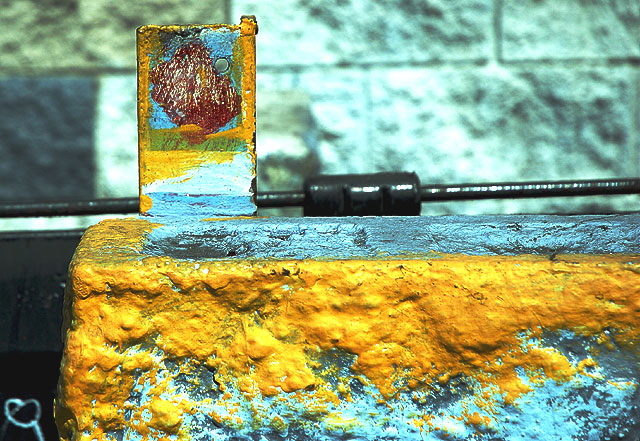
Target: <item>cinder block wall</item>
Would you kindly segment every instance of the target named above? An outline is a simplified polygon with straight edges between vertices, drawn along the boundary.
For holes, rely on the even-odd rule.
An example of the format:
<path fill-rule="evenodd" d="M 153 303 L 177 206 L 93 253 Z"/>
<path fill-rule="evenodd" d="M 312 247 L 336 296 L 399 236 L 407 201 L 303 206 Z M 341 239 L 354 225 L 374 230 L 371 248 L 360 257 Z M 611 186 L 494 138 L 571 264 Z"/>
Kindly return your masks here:
<path fill-rule="evenodd" d="M 639 157 L 638 75 L 640 71 L 640 3 L 636 0 L 585 2 L 573 0 L 460 0 L 452 1 L 296 0 L 274 8 L 274 3 L 255 0 L 233 0 L 232 16 L 249 12 L 259 17 L 261 32 L 258 39 L 259 97 L 285 90 L 304 94 L 309 102 L 310 124 L 304 141 L 317 156 L 320 171 L 328 173 L 356 173 L 392 170 L 416 171 L 425 183 L 479 182 L 483 181 L 627 177 L 638 175 Z M 450 204 L 423 205 L 423 213 L 584 212 L 639 209 L 637 196 L 602 200 L 593 198 L 471 202 Z M 278 119 L 277 109 L 269 109 L 268 117 Z"/>
<path fill-rule="evenodd" d="M 47 199 L 58 197 L 112 197 L 136 195 L 135 26 L 150 23 L 237 22 L 241 14 L 256 14 L 260 27 L 258 38 L 258 146 L 261 189 L 298 188 L 305 176 L 320 173 L 359 173 L 392 170 L 416 171 L 425 184 L 511 180 L 627 177 L 639 175 L 640 4 L 635 0 L 580 2 L 573 0 L 458 0 L 454 1 L 294 0 L 286 2 L 239 0 L 109 2 L 105 0 L 64 0 L 44 3 L 34 0 L 14 0 L 0 10 L 0 152 L 0 200 Z M 493 201 L 424 205 L 423 213 L 598 212 L 639 209 L 640 198 L 629 196 L 604 199 Z M 35 226 L 77 226 L 79 221 L 38 222 Z M 3 221 L 1 228 L 23 228 L 25 221 Z"/>

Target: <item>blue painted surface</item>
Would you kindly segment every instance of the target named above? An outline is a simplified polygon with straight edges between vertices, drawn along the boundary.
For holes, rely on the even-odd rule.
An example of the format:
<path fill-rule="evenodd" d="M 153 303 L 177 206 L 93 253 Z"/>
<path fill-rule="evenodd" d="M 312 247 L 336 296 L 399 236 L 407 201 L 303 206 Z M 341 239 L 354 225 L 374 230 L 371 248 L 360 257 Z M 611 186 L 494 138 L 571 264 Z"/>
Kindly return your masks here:
<path fill-rule="evenodd" d="M 177 126 L 169 117 L 161 106 L 154 100 L 150 98 L 149 100 L 152 106 L 151 111 L 151 115 L 149 119 L 150 129 L 163 129 L 176 128 Z M 152 84 L 150 87 L 152 91 L 154 86 Z"/>
<path fill-rule="evenodd" d="M 153 230 L 148 237 L 145 253 L 195 259 L 207 258 L 338 259 L 370 258 L 375 256 L 400 257 L 424 257 L 425 253 L 459 253 L 471 255 L 509 255 L 532 254 L 552 256 L 567 253 L 602 254 L 614 253 L 639 254 L 640 215 L 585 216 L 519 216 L 374 217 L 350 218 L 285 218 L 233 219 L 211 222 L 195 221 L 187 222 L 183 219 L 163 220 L 164 225 Z"/>
<path fill-rule="evenodd" d="M 143 187 L 143 192 L 153 200 L 153 206 L 144 214 L 151 216 L 175 217 L 175 219 L 167 219 L 167 223 L 174 223 L 178 229 L 184 221 L 184 217 L 204 218 L 222 216 L 243 216 L 255 214 L 256 208 L 253 198 L 252 183 L 255 175 L 253 171 L 255 167 L 252 155 L 247 152 L 234 154 L 232 161 L 206 163 L 187 171 L 184 175 L 174 178 L 156 181 Z M 194 219 L 196 226 L 199 219 Z"/>
<path fill-rule="evenodd" d="M 200 38 L 206 46 L 216 58 L 224 57 L 225 58 L 230 58 L 233 54 L 233 48 L 237 40 L 240 35 L 240 31 L 233 31 L 223 28 L 214 31 L 210 29 L 205 29 L 200 33 Z"/>
<path fill-rule="evenodd" d="M 224 195 L 190 194 L 186 199 L 184 194 L 180 194 L 165 192 L 150 192 L 146 194 L 153 199 L 153 207 L 145 213 L 152 216 L 181 218 L 186 215 L 190 216 L 201 217 L 232 216 L 242 216 L 255 211 L 255 206 L 250 195 L 242 196 Z M 161 223 L 164 220 L 158 219 Z"/>

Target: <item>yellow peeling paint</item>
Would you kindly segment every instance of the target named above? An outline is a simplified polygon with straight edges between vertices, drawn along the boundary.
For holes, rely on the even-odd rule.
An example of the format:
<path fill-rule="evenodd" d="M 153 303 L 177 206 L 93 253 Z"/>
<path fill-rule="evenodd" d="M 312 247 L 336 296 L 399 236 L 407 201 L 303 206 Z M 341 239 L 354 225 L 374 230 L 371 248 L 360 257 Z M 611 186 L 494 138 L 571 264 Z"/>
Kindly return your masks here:
<path fill-rule="evenodd" d="M 175 411 L 178 407 L 175 402 L 156 398 L 150 404 L 150 410 L 153 416 L 150 422 L 150 426 L 162 429 L 168 433 L 174 433 L 181 422 L 181 415 L 179 411 Z"/>
<path fill-rule="evenodd" d="M 558 256 L 553 260 L 540 256 L 476 256 L 442 255 L 417 260 L 364 260 L 338 261 L 203 260 L 198 262 L 140 255 L 141 238 L 154 226 L 143 221 L 126 220 L 102 223 L 87 232 L 72 262 L 67 303 L 66 346 L 56 416 L 63 439 L 85 439 L 82 431 L 90 431 L 92 439 L 103 440 L 107 428 L 135 424 L 112 411 L 114 403 L 124 409 L 137 372 L 158 391 L 167 389 L 169 382 L 153 368 L 153 352 L 126 352 L 133 345 L 152 342 L 169 358 L 194 358 L 215 371 L 216 380 L 223 386 L 238 381 L 248 401 L 259 394 L 276 397 L 282 393 L 303 400 L 302 390 L 315 390 L 319 394 L 308 405 L 309 414 L 325 415 L 332 424 L 352 424 L 331 414 L 326 405 L 349 396 L 349 386 L 331 387 L 320 359 L 327 351 L 336 350 L 355 356 L 352 369 L 365 383 L 378 387 L 381 403 L 403 390 L 428 388 L 437 383 L 452 383 L 459 375 L 470 377 L 501 396 L 503 404 L 490 397 L 478 403 L 488 414 L 460 415 L 461 420 L 474 427 L 488 425 L 492 406 L 511 403 L 532 388 L 515 372 L 522 367 L 532 385 L 543 379 L 563 382 L 575 375 L 586 375 L 595 362 L 588 357 L 575 367 L 560 351 L 530 347 L 525 338 L 539 338 L 546 332 L 569 330 L 583 336 L 600 338 L 608 328 L 617 331 L 606 340 L 627 350 L 637 351 L 639 339 L 638 314 L 640 310 L 639 258 L 627 256 Z M 194 411 L 188 400 L 155 402 L 131 409 L 142 434 L 145 426 L 181 437 L 182 416 Z M 230 406 L 225 421 L 241 425 Z M 152 414 L 150 422 L 143 421 L 145 411 Z M 115 231 L 118 245 L 113 248 Z"/>
<path fill-rule="evenodd" d="M 140 185 L 144 186 L 163 179 L 170 179 L 183 177 L 189 173 L 189 171 L 196 169 L 202 165 L 214 163 L 218 164 L 231 162 L 237 153 L 233 152 L 217 152 L 186 150 L 171 150 L 167 151 L 148 151 L 140 159 L 141 162 L 140 167 L 145 169 L 145 173 L 140 176 Z"/>
<path fill-rule="evenodd" d="M 139 197 L 140 200 L 139 205 L 140 213 L 143 214 L 147 212 L 151 209 L 153 205 L 153 201 L 152 200 L 149 196 L 142 194 Z"/>

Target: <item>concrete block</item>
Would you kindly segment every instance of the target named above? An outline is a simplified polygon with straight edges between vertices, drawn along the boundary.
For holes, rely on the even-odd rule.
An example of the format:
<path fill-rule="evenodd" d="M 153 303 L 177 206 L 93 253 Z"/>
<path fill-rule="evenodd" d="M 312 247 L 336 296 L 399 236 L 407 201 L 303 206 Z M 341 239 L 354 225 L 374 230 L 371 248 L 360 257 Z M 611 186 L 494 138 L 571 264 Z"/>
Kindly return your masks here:
<path fill-rule="evenodd" d="M 130 2 L 114 2 L 103 0 L 64 0 L 44 4 L 36 0 L 18 0 L 4 3 L 0 21 L 0 27 L 3 31 L 0 40 L 3 56 L 0 62 L 0 68 L 25 70 L 37 68 L 85 68 L 102 67 L 135 68 L 135 27 L 148 24 L 220 23 L 226 20 L 226 2 L 218 0 L 194 1 L 164 0 L 160 2 L 149 0 Z"/>
<path fill-rule="evenodd" d="M 407 2 L 396 0 L 382 3 L 371 0 L 327 1 L 308 1 L 296 0 L 275 8 L 272 3 L 253 0 L 239 0 L 233 2 L 232 15 L 251 13 L 260 18 L 261 36 L 258 42 L 258 62 L 260 66 L 291 65 L 382 63 L 386 65 L 405 62 L 441 60 L 485 60 L 492 54 L 491 42 L 492 2 L 480 0 L 467 0 L 452 2 L 421 0 Z"/>
<path fill-rule="evenodd" d="M 636 311 L 640 300 L 637 250 L 640 227 L 638 216 L 556 217 L 558 216 L 320 219 L 243 219 L 188 222 L 178 219 L 159 224 L 139 219 L 103 222 L 87 230 L 71 264 L 65 311 L 65 350 L 55 414 L 63 441 L 164 439 L 183 440 L 413 440 L 505 441 L 523 437 L 531 441 L 633 439 L 640 426 L 638 410 L 638 364 L 640 337 Z"/>
<path fill-rule="evenodd" d="M 95 167 L 93 145 L 93 132 L 96 95 L 96 81 L 89 77 L 9 77 L 0 79 L 0 149 L 4 159 L 0 162 L 0 198 L 6 200 L 44 200 L 70 198 L 90 198 L 95 196 Z"/>
<path fill-rule="evenodd" d="M 526 0 L 524 1 L 505 1 L 502 9 L 502 53 L 505 60 L 571 59 L 592 58 L 640 58 L 640 4 L 635 0 L 617 0 L 605 2 L 576 2 L 572 0 Z"/>
<path fill-rule="evenodd" d="M 490 66 L 463 70 L 452 68 L 428 70 L 405 69 L 375 70 L 371 78 L 371 96 L 372 142 L 368 147 L 356 146 L 349 154 L 356 158 L 366 157 L 371 170 L 399 170 L 414 171 L 427 183 L 486 182 L 505 180 L 581 179 L 635 176 L 638 172 L 633 140 L 633 88 L 631 72 L 625 68 L 539 68 L 531 71 Z M 579 211 L 593 203 L 593 199 L 575 198 L 557 203 L 550 199 L 533 201 L 498 201 L 473 204 L 486 212 Z M 630 198 L 622 198 L 612 205 L 607 198 L 603 204 L 611 209 L 634 209 L 639 201 L 631 208 L 627 205 Z M 351 160 L 344 159 L 345 169 Z"/>

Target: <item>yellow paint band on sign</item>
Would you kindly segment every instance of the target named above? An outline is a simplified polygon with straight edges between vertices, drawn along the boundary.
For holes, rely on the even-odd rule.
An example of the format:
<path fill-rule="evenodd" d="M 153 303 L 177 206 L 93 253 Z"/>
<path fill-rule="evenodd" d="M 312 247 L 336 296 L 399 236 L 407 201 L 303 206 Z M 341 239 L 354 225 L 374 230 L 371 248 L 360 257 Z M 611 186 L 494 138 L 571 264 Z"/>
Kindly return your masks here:
<path fill-rule="evenodd" d="M 141 185 L 146 185 L 160 180 L 181 178 L 182 177 L 186 179 L 191 175 L 190 171 L 194 170 L 203 164 L 212 163 L 227 163 L 232 161 L 236 153 L 197 151 L 187 151 L 175 150 L 173 151 L 158 151 L 148 152 L 144 158 L 144 166 L 149 170 L 144 176 L 145 181 L 141 181 Z"/>

